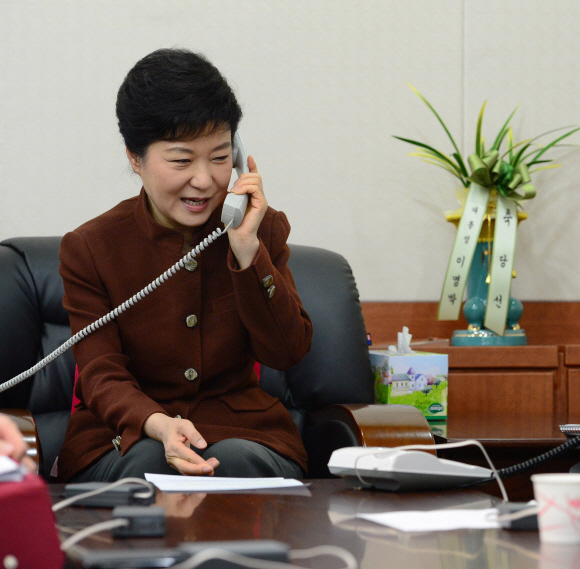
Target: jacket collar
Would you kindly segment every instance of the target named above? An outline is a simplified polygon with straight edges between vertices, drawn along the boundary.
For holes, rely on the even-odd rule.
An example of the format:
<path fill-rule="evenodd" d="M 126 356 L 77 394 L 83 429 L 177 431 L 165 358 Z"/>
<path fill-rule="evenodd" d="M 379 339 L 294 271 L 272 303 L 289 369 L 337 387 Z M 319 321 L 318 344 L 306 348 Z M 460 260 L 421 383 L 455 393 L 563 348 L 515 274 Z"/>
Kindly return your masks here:
<path fill-rule="evenodd" d="M 134 216 L 137 224 L 151 243 L 156 246 L 173 251 L 181 252 L 183 248 L 184 238 L 183 234 L 177 230 L 160 225 L 152 216 L 147 205 L 147 195 L 143 187 L 135 203 Z M 223 228 L 223 224 L 221 224 L 221 206 L 218 206 L 212 213 L 206 223 L 198 227 L 195 235 L 194 246 L 198 244 L 219 226 Z"/>

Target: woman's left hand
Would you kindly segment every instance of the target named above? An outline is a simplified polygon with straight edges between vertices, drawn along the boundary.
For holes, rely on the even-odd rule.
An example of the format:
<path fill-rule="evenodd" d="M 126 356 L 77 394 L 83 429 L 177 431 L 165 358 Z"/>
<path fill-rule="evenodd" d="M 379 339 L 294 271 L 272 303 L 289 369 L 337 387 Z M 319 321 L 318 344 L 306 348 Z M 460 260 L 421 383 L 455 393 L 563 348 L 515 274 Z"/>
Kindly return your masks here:
<path fill-rule="evenodd" d="M 249 172 L 241 175 L 236 181 L 231 190 L 237 194 L 248 194 L 249 198 L 247 210 L 242 222 L 236 229 L 228 228 L 228 235 L 231 247 L 241 269 L 247 268 L 252 262 L 259 248 L 259 241 L 257 235 L 258 229 L 267 209 L 268 204 L 264 194 L 261 176 L 258 172 L 256 162 L 252 156 L 248 156 L 248 162 Z"/>

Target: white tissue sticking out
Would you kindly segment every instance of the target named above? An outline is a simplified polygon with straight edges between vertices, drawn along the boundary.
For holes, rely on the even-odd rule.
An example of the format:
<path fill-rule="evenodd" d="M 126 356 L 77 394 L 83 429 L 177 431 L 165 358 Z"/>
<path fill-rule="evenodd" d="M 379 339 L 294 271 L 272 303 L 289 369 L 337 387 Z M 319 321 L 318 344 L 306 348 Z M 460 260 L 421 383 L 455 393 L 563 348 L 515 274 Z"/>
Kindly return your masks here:
<path fill-rule="evenodd" d="M 408 354 L 414 353 L 410 346 L 412 336 L 409 332 L 409 328 L 407 326 L 403 326 L 403 331 L 398 333 L 398 346 L 389 346 L 388 348 L 389 354 L 393 355 Z"/>

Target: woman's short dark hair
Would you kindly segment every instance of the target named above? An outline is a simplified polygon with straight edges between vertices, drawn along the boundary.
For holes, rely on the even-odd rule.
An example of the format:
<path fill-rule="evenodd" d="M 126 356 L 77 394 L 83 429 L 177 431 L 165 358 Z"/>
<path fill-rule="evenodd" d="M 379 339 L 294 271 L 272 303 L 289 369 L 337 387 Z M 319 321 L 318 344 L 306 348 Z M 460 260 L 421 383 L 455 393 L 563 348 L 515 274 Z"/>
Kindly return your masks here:
<path fill-rule="evenodd" d="M 117 94 L 116 111 L 120 131 L 128 150 L 140 157 L 144 157 L 150 144 L 162 140 L 191 140 L 202 134 L 212 134 L 228 127 L 234 136 L 242 116 L 242 111 L 231 88 L 216 67 L 203 56 L 184 49 L 159 49 L 141 59 L 128 73 Z"/>

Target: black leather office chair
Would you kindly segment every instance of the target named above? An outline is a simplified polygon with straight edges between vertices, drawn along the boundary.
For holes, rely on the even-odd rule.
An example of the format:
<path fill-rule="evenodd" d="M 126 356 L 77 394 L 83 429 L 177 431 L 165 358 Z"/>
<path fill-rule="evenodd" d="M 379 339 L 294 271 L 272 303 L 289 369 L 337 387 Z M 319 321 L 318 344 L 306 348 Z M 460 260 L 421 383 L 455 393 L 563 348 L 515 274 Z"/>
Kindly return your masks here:
<path fill-rule="evenodd" d="M 291 245 L 290 267 L 303 303 L 312 320 L 314 333 L 311 350 L 299 364 L 284 372 L 262 367 L 261 385 L 264 390 L 280 399 L 290 411 L 301 432 L 309 457 L 309 477 L 329 477 L 326 465 L 333 450 L 346 446 L 389 446 L 412 443 L 433 443 L 433 438 L 424 417 L 413 407 L 374 405 L 374 386 L 366 342 L 366 333 L 354 277 L 346 260 L 338 254 L 319 248 Z M 63 286 L 58 272 L 60 237 L 11 238 L 0 243 L 0 384 L 33 366 L 70 337 L 68 315 L 62 306 Z M 29 413 L 17 412 L 19 424 L 32 447 L 31 455 L 38 451 L 40 473 L 47 479 L 62 445 L 71 407 L 75 362 L 70 350 L 32 377 L 0 394 L 0 410 L 14 414 L 13 409 L 26 409 Z"/>

